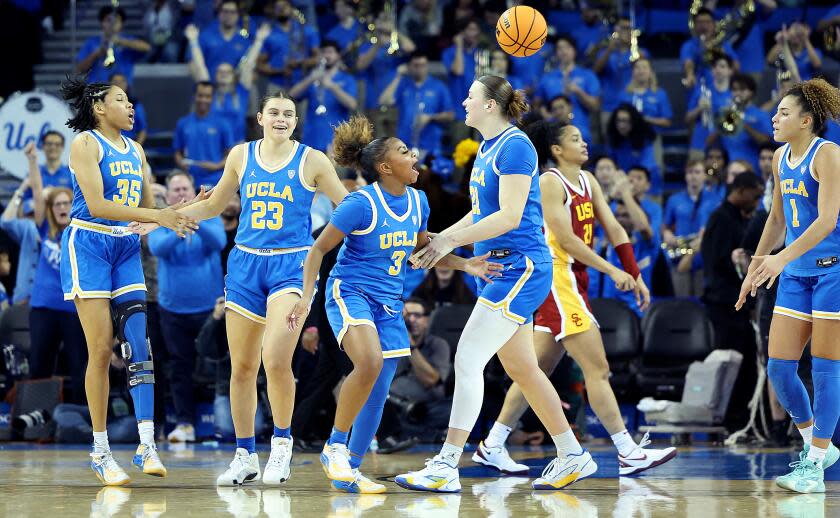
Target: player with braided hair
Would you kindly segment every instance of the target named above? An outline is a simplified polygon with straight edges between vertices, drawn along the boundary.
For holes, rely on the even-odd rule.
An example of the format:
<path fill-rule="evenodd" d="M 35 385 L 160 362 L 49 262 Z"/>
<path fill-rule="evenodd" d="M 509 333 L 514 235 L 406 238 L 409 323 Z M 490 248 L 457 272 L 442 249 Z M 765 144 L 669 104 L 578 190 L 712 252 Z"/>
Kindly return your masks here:
<path fill-rule="evenodd" d="M 776 479 L 778 486 L 801 493 L 825 492 L 824 471 L 840 458 L 840 451 L 830 443 L 840 412 L 840 349 L 835 339 L 840 333 L 840 300 L 836 295 L 840 287 L 840 177 L 837 172 L 840 167 L 840 147 L 820 137 L 825 132 L 827 120 L 840 118 L 840 92 L 822 79 L 812 79 L 792 86 L 782 99 L 772 120 L 775 141 L 786 143 L 774 154 L 773 171 L 775 179 L 772 207 L 735 307 L 740 310 L 749 294 L 754 296 L 758 287 L 765 284 L 770 287 L 779 275 L 779 289 L 770 330 L 768 373 L 779 401 L 791 416 L 804 440 L 804 449 L 792 472 Z M 813 410 L 806 390 L 797 374 L 798 362 L 809 337 L 811 341 L 814 394 Z M 783 237 L 786 247 L 777 254 L 770 254 Z"/>

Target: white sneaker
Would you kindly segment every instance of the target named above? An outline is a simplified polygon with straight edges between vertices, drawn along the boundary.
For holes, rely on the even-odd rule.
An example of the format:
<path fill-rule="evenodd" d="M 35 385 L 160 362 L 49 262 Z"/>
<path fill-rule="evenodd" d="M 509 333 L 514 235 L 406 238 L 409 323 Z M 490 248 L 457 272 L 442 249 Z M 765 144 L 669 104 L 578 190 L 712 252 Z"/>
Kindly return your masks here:
<path fill-rule="evenodd" d="M 252 488 L 228 487 L 216 487 L 217 494 L 222 501 L 226 504 L 228 513 L 238 518 L 255 518 L 261 516 L 261 492 Z"/>
<path fill-rule="evenodd" d="M 277 485 L 282 483 L 289 479 L 290 475 L 290 463 L 292 456 L 292 438 L 272 437 L 271 444 L 271 451 L 269 459 L 265 467 L 262 478 L 264 484 L 273 485 Z"/>
<path fill-rule="evenodd" d="M 349 453 L 345 444 L 336 443 L 332 445 L 326 443 L 319 458 L 325 473 L 329 479 L 344 482 L 353 482 L 355 479 L 355 475 L 349 463 Z"/>
<path fill-rule="evenodd" d="M 270 518 L 292 518 L 291 507 L 291 498 L 285 491 L 278 489 L 264 489 L 262 492 L 263 512 Z"/>
<path fill-rule="evenodd" d="M 572 495 L 568 492 L 539 492 L 532 495 L 534 499 L 538 501 L 550 517 L 567 518 L 598 518 L 599 515 L 597 506 L 586 500 Z M 613 512 L 613 516 L 633 516 L 631 515 L 620 515 Z"/>
<path fill-rule="evenodd" d="M 133 465 L 139 469 L 145 474 L 162 477 L 167 476 L 167 471 L 161 461 L 155 445 L 153 444 L 141 444 L 138 447 L 132 460 Z"/>
<path fill-rule="evenodd" d="M 427 518 L 431 517 L 440 518 L 458 518 L 460 509 L 461 495 L 455 494 L 442 494 L 438 495 L 431 495 L 419 498 L 415 498 L 405 503 L 400 503 L 395 506 L 395 510 L 399 513 L 406 516 L 420 518 Z"/>
<path fill-rule="evenodd" d="M 258 481 L 260 478 L 260 469 L 258 457 L 256 453 L 249 454 L 247 450 L 243 448 L 237 448 L 234 458 L 225 472 L 219 475 L 216 482 L 218 486 L 234 486 L 241 485 L 248 482 Z"/>
<path fill-rule="evenodd" d="M 528 466 L 523 464 L 517 463 L 510 457 L 509 453 L 504 445 L 491 448 L 486 446 L 482 440 L 472 457 L 474 462 L 497 469 L 503 474 L 508 475 L 527 475 L 529 470 Z"/>
<path fill-rule="evenodd" d="M 619 467 L 619 476 L 625 476 L 632 475 L 663 464 L 676 457 L 677 451 L 675 447 L 670 447 L 663 449 L 645 449 L 651 442 L 647 432 L 638 445 L 631 453 L 626 456 L 618 455 Z"/>
<path fill-rule="evenodd" d="M 533 489 L 544 490 L 554 490 L 561 489 L 575 482 L 596 473 L 597 465 L 587 450 L 583 450 L 580 454 L 574 455 L 568 455 L 562 458 L 558 457 L 551 461 L 543 471 L 541 477 L 535 480 L 532 484 Z"/>
<path fill-rule="evenodd" d="M 472 484 L 472 493 L 478 498 L 479 506 L 488 512 L 488 518 L 508 518 L 514 516 L 514 512 L 509 509 L 506 500 L 513 493 L 518 485 L 529 482 L 528 477 L 503 477 L 487 482 Z"/>
<path fill-rule="evenodd" d="M 120 486 L 130 482 L 130 478 L 122 468 L 118 465 L 111 452 L 94 452 L 90 454 L 91 458 L 91 468 L 103 484 L 107 486 Z"/>
<path fill-rule="evenodd" d="M 448 493 L 461 492 L 461 486 L 457 466 L 444 459 L 442 455 L 438 454 L 433 459 L 427 459 L 425 468 L 416 472 L 411 472 L 395 477 L 395 483 L 404 488 L 419 491 L 427 491 Z"/>
<path fill-rule="evenodd" d="M 130 499 L 131 489 L 123 487 L 117 487 L 105 486 L 97 494 L 95 501 L 91 505 L 90 518 L 110 518 L 117 515 L 121 509 Z"/>
<path fill-rule="evenodd" d="M 174 430 L 167 435 L 167 441 L 173 443 L 195 442 L 195 431 L 193 425 L 185 424 L 178 424 Z"/>

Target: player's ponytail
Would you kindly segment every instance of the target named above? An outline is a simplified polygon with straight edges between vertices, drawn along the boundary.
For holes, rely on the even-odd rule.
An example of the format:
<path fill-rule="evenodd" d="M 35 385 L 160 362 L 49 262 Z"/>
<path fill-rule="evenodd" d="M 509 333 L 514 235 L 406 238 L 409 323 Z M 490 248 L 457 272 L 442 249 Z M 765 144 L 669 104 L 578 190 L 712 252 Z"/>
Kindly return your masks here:
<path fill-rule="evenodd" d="M 520 90 L 514 90 L 509 82 L 505 79 L 499 76 L 489 75 L 484 75 L 476 80 L 484 86 L 485 98 L 494 100 L 500 108 L 500 113 L 507 119 L 519 122 L 524 114 L 530 110 L 524 91 Z"/>
<path fill-rule="evenodd" d="M 337 164 L 341 166 L 363 171 L 376 176 L 379 174 L 377 166 L 383 161 L 387 150 L 387 138 L 373 139 L 373 126 L 365 116 L 354 116 L 348 121 L 343 122 L 336 127 L 334 131 L 333 148 L 334 158 Z"/>
<path fill-rule="evenodd" d="M 821 136 L 826 132 L 828 120 L 840 118 L 840 91 L 821 78 L 814 78 L 794 85 L 787 91 L 786 96 L 791 96 L 796 98 L 803 112 L 811 115 L 813 119 L 812 128 L 814 134 Z"/>
<path fill-rule="evenodd" d="M 92 130 L 98 127 L 99 123 L 93 108 L 96 102 L 102 102 L 112 85 L 104 83 L 87 83 L 81 78 L 68 77 L 61 85 L 61 91 L 63 99 L 68 100 L 76 115 L 67 121 L 67 126 L 72 129 L 78 131 Z"/>

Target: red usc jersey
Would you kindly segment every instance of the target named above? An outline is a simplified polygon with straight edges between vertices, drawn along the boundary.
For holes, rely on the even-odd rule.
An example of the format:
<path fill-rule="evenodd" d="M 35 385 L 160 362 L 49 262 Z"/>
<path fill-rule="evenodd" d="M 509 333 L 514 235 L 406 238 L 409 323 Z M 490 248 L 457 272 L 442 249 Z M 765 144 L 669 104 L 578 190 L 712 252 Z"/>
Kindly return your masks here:
<path fill-rule="evenodd" d="M 588 177 L 583 171 L 579 175 L 577 185 L 567 180 L 558 169 L 549 169 L 544 174 L 552 174 L 559 179 L 566 193 L 565 207 L 568 209 L 574 234 L 582 240 L 587 246 L 592 247 L 593 243 L 593 236 L 595 219 L 591 185 Z M 545 227 L 546 239 L 555 262 L 565 262 L 571 264 L 574 271 L 585 271 L 586 266 L 578 262 L 562 248 L 557 238 L 551 232 L 547 225 Z"/>

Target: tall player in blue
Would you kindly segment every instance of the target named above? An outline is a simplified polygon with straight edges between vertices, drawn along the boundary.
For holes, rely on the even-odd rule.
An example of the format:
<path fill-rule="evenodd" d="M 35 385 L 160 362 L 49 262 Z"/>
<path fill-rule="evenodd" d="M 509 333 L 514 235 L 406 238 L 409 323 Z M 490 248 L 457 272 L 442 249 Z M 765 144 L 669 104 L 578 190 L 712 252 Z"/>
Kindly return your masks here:
<path fill-rule="evenodd" d="M 73 300 L 83 327 L 89 354 L 85 385 L 94 436 L 91 468 L 104 485 L 123 485 L 131 480 L 111 455 L 106 429 L 109 387 L 109 367 L 112 351 L 115 321 L 121 350 L 128 372 L 128 380 L 138 423 L 140 443 L 132 462 L 146 474 L 165 477 L 166 471 L 159 458 L 154 441 L 153 402 L 154 369 L 146 329 L 146 290 L 141 262 L 139 238 L 125 227 L 131 221 L 149 222 L 172 229 L 182 236 L 194 228 L 194 221 L 170 208 L 156 210 L 152 191 L 144 181 L 143 170 L 146 159 L 142 147 L 134 141 L 121 136 L 121 131 L 131 129 L 134 123 L 133 107 L 123 89 L 107 84 L 69 80 L 62 84 L 62 95 L 75 108 L 76 114 L 66 125 L 80 133 L 71 143 L 70 164 L 74 194 L 70 225 L 62 236 L 61 279 L 65 300 Z"/>
<path fill-rule="evenodd" d="M 552 259 L 542 231 L 543 219 L 540 196 L 537 152 L 525 133 L 511 123 L 528 110 L 523 91 L 512 89 L 509 82 L 497 76 L 483 76 L 473 83 L 465 100 L 466 124 L 478 130 L 484 139 L 479 148 L 470 178 L 471 212 L 460 221 L 437 236 L 414 257 L 420 267 L 430 267 L 455 248 L 475 242 L 475 254 L 491 253 L 491 258 L 505 265 L 502 279 L 492 284 L 481 284 L 478 301 L 460 337 L 455 360 L 455 387 L 448 434 L 442 450 L 419 471 L 397 476 L 395 482 L 408 489 L 442 492 L 456 492 L 461 490 L 457 466 L 464 447 L 481 409 L 483 397 L 483 371 L 488 361 L 497 353 L 508 375 L 519 385 L 525 397 L 553 438 L 558 454 L 533 484 L 534 489 L 560 489 L 595 472 L 597 467 L 590 454 L 580 447 L 564 415 L 559 396 L 537 363 L 533 342 L 533 314 L 549 293 L 552 280 Z"/>
<path fill-rule="evenodd" d="M 373 128 L 365 117 L 355 117 L 335 128 L 334 144 L 335 158 L 338 164 L 366 172 L 377 177 L 377 181 L 348 196 L 336 209 L 327 225 L 307 255 L 304 270 L 304 294 L 288 317 L 289 329 L 296 329 L 306 316 L 314 293 L 316 278 L 325 254 L 344 242 L 326 285 L 326 309 L 329 321 L 339 343 L 353 362 L 354 368 L 343 384 L 338 401 L 333 431 L 320 456 L 323 468 L 337 490 L 355 493 L 382 493 L 386 487 L 362 476 L 358 469 L 379 425 L 384 405 L 399 358 L 411 355 L 408 334 L 402 314 L 404 282 L 408 259 L 420 243 L 429 242 L 426 226 L 429 215 L 429 205 L 424 193 L 408 186 L 417 181 L 416 157 L 399 138 L 373 138 Z M 501 266 L 488 264 L 485 256 L 467 260 L 449 254 L 439 264 L 463 270 L 489 281 Z M 353 431 L 347 449 L 348 435 L 351 425 Z"/>
<path fill-rule="evenodd" d="M 292 449 L 290 425 L 295 397 L 295 384 L 291 361 L 301 330 L 290 330 L 285 324 L 286 316 L 303 295 L 303 262 L 312 243 L 310 210 L 316 189 L 321 191 L 336 205 L 348 194 L 329 159 L 321 152 L 291 139 L 297 123 L 296 106 L 292 100 L 279 93 L 262 99 L 256 122 L 263 128 L 263 138 L 233 147 L 228 157 L 222 177 L 208 198 L 183 209 L 184 213 L 199 221 L 218 216 L 236 192 L 240 191 L 242 208 L 235 247 L 230 253 L 225 284 L 227 333 L 231 357 L 230 399 L 237 444 L 235 456 L 228 469 L 217 478 L 217 485 L 238 485 L 260 479 L 259 461 L 256 453 L 254 424 L 257 401 L 256 382 L 261 360 L 266 373 L 269 397 L 274 423 L 271 451 L 262 479 L 265 484 L 280 484 L 289 478 Z"/>
<path fill-rule="evenodd" d="M 777 486 L 801 493 L 825 493 L 824 470 L 839 460 L 840 452 L 831 442 L 840 413 L 840 347 L 837 340 L 840 335 L 840 252 L 840 147 L 819 137 L 825 132 L 828 120 L 840 118 L 840 92 L 822 79 L 812 79 L 793 86 L 782 99 L 772 120 L 775 141 L 787 143 L 776 151 L 773 164 L 774 182 L 774 200 L 762 235 L 742 286 L 736 309 L 741 309 L 747 296 L 766 283 L 769 288 L 779 275 L 778 293 L 770 330 L 768 374 L 779 401 L 791 416 L 804 440 L 804 449 L 792 472 L 776 479 Z M 806 390 L 797 374 L 798 362 L 809 337 L 811 344 L 814 396 L 813 411 Z M 783 237 L 786 247 L 777 254 L 769 255 Z"/>

